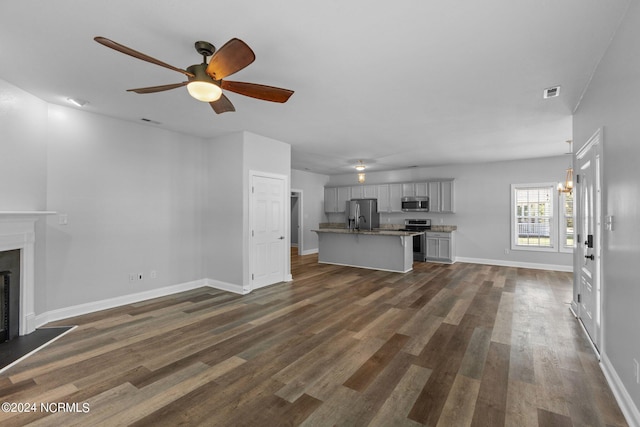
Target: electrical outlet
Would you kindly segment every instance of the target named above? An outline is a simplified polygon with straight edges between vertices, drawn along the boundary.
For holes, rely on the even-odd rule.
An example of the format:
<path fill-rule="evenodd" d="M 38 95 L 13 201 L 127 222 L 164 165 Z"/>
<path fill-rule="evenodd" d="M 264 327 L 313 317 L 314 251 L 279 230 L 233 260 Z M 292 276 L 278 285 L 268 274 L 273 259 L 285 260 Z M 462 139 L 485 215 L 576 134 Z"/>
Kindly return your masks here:
<path fill-rule="evenodd" d="M 506 248 L 504 250 L 504 254 L 507 255 L 511 254 L 510 253 L 510 250 Z"/>
<path fill-rule="evenodd" d="M 635 379 L 637 384 L 640 384 L 640 366 L 638 360 L 634 358 L 633 360 L 634 364 L 634 373 Z"/>
<path fill-rule="evenodd" d="M 157 271 L 155 270 L 151 270 L 150 273 L 149 277 L 152 279 L 156 279 L 157 277 Z"/>
<path fill-rule="evenodd" d="M 129 273 L 129 281 L 133 282 L 134 281 L 138 278 L 137 277 L 135 274 L 131 273 L 130 275 Z"/>

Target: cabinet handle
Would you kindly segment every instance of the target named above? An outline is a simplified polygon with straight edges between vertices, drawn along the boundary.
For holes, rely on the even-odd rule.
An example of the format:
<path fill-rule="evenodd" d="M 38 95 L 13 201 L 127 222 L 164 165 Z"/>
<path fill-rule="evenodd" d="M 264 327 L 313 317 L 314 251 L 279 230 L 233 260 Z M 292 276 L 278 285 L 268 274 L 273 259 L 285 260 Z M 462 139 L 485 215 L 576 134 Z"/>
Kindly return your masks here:
<path fill-rule="evenodd" d="M 585 258 L 589 259 L 593 261 L 595 258 L 593 254 L 589 255 L 585 255 Z"/>

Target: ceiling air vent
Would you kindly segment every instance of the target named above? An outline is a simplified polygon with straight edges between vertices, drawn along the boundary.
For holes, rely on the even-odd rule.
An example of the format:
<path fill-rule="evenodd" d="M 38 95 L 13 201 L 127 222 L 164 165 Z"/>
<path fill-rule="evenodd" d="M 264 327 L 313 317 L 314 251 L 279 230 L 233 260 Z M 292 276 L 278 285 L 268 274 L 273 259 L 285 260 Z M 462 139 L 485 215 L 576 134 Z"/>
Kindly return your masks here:
<path fill-rule="evenodd" d="M 559 96 L 560 88 L 560 86 L 554 86 L 556 87 L 551 87 L 544 90 L 543 98 L 545 99 Z"/>
<path fill-rule="evenodd" d="M 142 118 L 139 120 L 149 123 L 158 125 L 162 124 L 160 122 L 146 118 Z"/>

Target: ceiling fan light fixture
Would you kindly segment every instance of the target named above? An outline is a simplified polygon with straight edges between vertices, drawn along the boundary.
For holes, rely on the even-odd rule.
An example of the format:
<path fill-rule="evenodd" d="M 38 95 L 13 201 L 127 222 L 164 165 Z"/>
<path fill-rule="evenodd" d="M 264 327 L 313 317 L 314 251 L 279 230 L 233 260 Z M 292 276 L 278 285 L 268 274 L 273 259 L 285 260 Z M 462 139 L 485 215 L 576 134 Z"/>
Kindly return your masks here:
<path fill-rule="evenodd" d="M 221 88 L 217 85 L 213 83 L 202 81 L 193 81 L 187 84 L 187 89 L 190 95 L 194 98 L 200 101 L 205 102 L 213 102 L 221 98 L 222 92 Z"/>
<path fill-rule="evenodd" d="M 193 65 L 187 68 L 187 71 L 195 75 L 194 77 L 190 77 L 187 86 L 187 90 L 192 97 L 200 101 L 210 103 L 218 100 L 222 95 L 222 90 L 219 83 L 213 80 L 206 72 L 206 64 L 196 64 L 198 65 Z"/>

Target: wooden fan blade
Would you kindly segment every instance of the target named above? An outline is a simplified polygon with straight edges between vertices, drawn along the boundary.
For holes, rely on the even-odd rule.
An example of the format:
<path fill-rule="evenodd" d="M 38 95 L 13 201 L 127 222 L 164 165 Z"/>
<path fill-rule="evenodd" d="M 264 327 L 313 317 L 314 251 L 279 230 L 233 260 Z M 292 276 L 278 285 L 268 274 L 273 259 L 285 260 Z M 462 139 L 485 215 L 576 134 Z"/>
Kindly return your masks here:
<path fill-rule="evenodd" d="M 290 90 L 269 86 L 251 83 L 229 81 L 223 80 L 221 86 L 223 89 L 243 95 L 267 101 L 285 103 L 294 92 Z"/>
<path fill-rule="evenodd" d="M 184 70 L 170 65 L 147 55 L 137 51 L 111 40 L 104 37 L 97 36 L 93 39 L 97 42 L 105 46 L 138 59 L 157 65 L 179 72 L 190 77 L 195 77 L 193 74 Z"/>
<path fill-rule="evenodd" d="M 227 97 L 223 93 L 220 98 L 214 102 L 210 102 L 212 109 L 218 114 L 226 112 L 232 112 L 236 110 L 233 105 Z"/>
<path fill-rule="evenodd" d="M 159 92 L 173 89 L 187 85 L 190 82 L 187 81 L 179 83 L 163 85 L 150 87 L 131 89 L 126 90 L 140 94 L 145 94 Z"/>
<path fill-rule="evenodd" d="M 214 53 L 205 72 L 215 80 L 220 80 L 230 75 L 239 71 L 252 63 L 255 59 L 255 55 L 251 48 L 246 43 L 239 39 L 233 38 Z"/>

